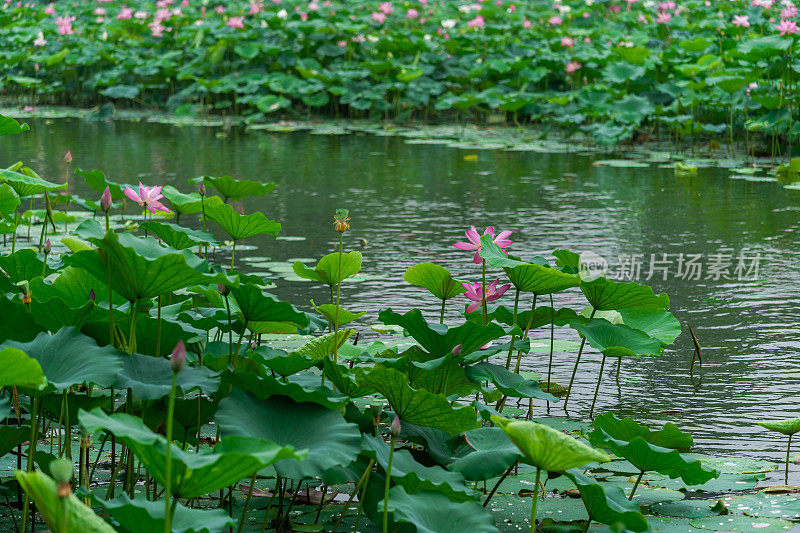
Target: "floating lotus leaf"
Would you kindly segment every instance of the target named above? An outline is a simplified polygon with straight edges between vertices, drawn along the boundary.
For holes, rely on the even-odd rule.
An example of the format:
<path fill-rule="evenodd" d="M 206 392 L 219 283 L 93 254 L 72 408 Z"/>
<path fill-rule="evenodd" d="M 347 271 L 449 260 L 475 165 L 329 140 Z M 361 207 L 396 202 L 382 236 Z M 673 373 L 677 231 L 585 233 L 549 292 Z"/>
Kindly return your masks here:
<path fill-rule="evenodd" d="M 463 294 L 464 290 L 459 281 L 454 279 L 449 271 L 445 268 L 439 265 L 432 263 L 419 263 L 408 268 L 404 274 L 404 280 L 410 284 L 425 288 L 436 298 L 440 300 L 448 300 L 458 295 Z"/>
<path fill-rule="evenodd" d="M 610 461 L 609 457 L 604 453 L 589 446 L 570 436 L 539 423 L 519 420 L 511 420 L 493 415 L 492 421 L 496 426 L 503 430 L 522 453 L 530 464 L 547 471 L 560 472 L 594 462 L 604 463 Z"/>
<path fill-rule="evenodd" d="M 594 318 L 583 324 L 576 320 L 571 322 L 571 326 L 587 339 L 590 345 L 607 356 L 616 357 L 652 355 L 659 355 L 662 349 L 662 343 L 658 340 L 651 337 L 645 333 L 622 324 L 614 324 L 602 318 Z"/>
<path fill-rule="evenodd" d="M 565 473 L 574 482 L 579 490 L 588 514 L 592 520 L 608 525 L 621 524 L 628 530 L 638 532 L 649 530 L 648 522 L 642 514 L 638 503 L 628 501 L 621 488 L 615 487 L 604 487 L 591 478 L 585 475 L 579 469 L 573 469 Z"/>
<path fill-rule="evenodd" d="M 390 489 L 388 507 L 392 517 L 392 522 L 412 524 L 417 533 L 440 533 L 444 531 L 468 531 L 472 533 L 496 533 L 497 529 L 492 516 L 480 504 L 472 502 L 453 502 L 446 496 L 437 492 L 419 492 L 412 494 L 407 493 L 402 486 L 398 485 Z M 377 508 L 382 509 L 384 504 L 379 503 Z"/>
<path fill-rule="evenodd" d="M 504 394 L 510 397 L 529 398 L 537 398 L 552 402 L 557 402 L 558 398 L 541 390 L 536 380 L 528 380 L 520 375 L 507 370 L 504 366 L 486 362 L 482 362 L 466 367 L 465 371 L 468 378 L 476 382 L 487 380 L 493 383 Z"/>

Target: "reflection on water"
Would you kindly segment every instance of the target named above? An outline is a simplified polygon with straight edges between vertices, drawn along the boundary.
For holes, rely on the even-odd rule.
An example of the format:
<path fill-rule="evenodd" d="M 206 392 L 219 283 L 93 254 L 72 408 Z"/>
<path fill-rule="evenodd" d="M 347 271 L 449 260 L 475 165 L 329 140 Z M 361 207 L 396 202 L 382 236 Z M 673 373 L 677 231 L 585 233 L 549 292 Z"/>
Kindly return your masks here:
<path fill-rule="evenodd" d="M 18 138 L 2 139 L 0 159 L 5 166 L 21 159 L 50 179 L 63 180 L 63 153 L 70 148 L 76 167 L 103 169 L 113 181 L 170 184 L 188 191 L 187 179 L 205 173 L 277 181 L 278 187 L 269 197 L 245 201 L 245 210 L 259 210 L 283 223 L 284 235 L 306 237 L 300 241 L 251 240 L 261 249 L 242 254 L 276 259 L 315 258 L 333 250 L 332 214 L 337 207 L 351 208 L 352 230 L 346 234 L 346 246 L 360 248 L 359 239 L 366 239 L 364 271 L 372 275 L 366 282 L 344 286 L 343 299 L 347 308 L 370 312 L 359 328 L 366 334 L 383 306 L 402 311 L 421 306 L 431 318 L 438 315 L 437 303 L 401 280 L 405 268 L 419 261 L 436 261 L 466 280 L 478 281 L 479 272 L 469 253 L 451 247 L 471 224 L 513 231 L 514 252 L 527 258 L 561 248 L 594 252 L 606 260 L 613 275 L 639 264 L 643 281 L 653 272 L 649 284 L 671 296 L 672 310 L 684 326 L 684 334 L 659 358 L 623 361 L 617 385 L 615 360 L 608 365 L 597 405 L 643 420 L 672 421 L 693 434 L 701 450 L 781 459 L 783 442 L 753 425 L 756 420 L 798 416 L 800 283 L 797 236 L 799 191 L 783 190 L 779 185 L 727 179 L 725 171 L 703 171 L 694 178 L 676 178 L 672 169 L 593 166 L 590 155 L 481 151 L 476 162 L 463 160 L 472 152 L 435 145 L 408 145 L 400 138 L 363 135 L 323 136 L 304 133 L 276 134 L 127 122 L 108 123 L 31 121 L 32 131 Z M 572 416 L 586 416 L 601 358 L 589 352 L 570 409 Z M 308 310 L 308 300 L 327 301 L 327 289 L 279 279 L 276 294 Z M 738 280 L 733 276 L 741 252 L 760 255 L 757 280 Z M 702 346 L 703 364 L 693 383 L 688 374 L 693 349 L 686 325 L 692 326 Z M 556 351 L 555 381 L 567 383 L 576 353 Z M 583 306 L 579 291 L 556 295 L 556 306 Z M 528 369 L 542 371 L 548 354 L 536 353 L 525 362 Z M 714 279 L 713 265 L 724 272 L 726 263 L 733 279 Z M 559 339 L 575 340 L 576 334 L 567 328 L 556 330 Z M 452 303 L 448 312 L 452 320 L 464 302 Z M 703 267 L 698 280 L 687 262 Z M 95 194 L 78 186 L 79 194 Z"/>

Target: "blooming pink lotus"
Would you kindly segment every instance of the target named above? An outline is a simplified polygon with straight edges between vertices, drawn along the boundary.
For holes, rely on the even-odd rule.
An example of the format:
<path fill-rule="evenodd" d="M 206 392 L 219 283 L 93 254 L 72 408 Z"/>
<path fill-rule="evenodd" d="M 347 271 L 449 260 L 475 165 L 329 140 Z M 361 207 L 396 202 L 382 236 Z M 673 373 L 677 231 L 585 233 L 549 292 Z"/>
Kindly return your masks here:
<path fill-rule="evenodd" d="M 119 20 L 128 20 L 132 18 L 133 14 L 133 9 L 131 8 L 123 7 L 117 15 L 116 18 Z"/>
<path fill-rule="evenodd" d="M 561 46 L 566 47 L 573 47 L 575 43 L 575 40 L 569 37 L 565 36 L 564 35 L 561 39 Z"/>
<path fill-rule="evenodd" d="M 161 194 L 162 186 L 146 187 L 140 181 L 138 195 L 129 185 L 124 191 L 125 196 L 135 202 L 140 206 L 145 207 L 150 213 L 154 214 L 158 211 L 162 211 L 167 213 L 171 212 L 159 200 L 164 196 Z"/>
<path fill-rule="evenodd" d="M 57 17 L 55 21 L 59 35 L 71 35 L 74 33 L 73 28 L 71 24 L 77 17 L 68 15 L 63 17 Z"/>
<path fill-rule="evenodd" d="M 669 22 L 672 20 L 672 16 L 670 13 L 666 12 L 659 12 L 656 21 L 656 23 L 660 24 L 664 24 Z"/>
<path fill-rule="evenodd" d="M 781 19 L 781 23 L 774 27 L 778 30 L 781 36 L 788 34 L 790 35 L 798 33 L 798 26 L 796 22 L 786 19 Z"/>
<path fill-rule="evenodd" d="M 571 61 L 567 63 L 565 67 L 565 71 L 569 74 L 573 73 L 582 68 L 582 64 L 578 62 L 574 61 Z"/>
<path fill-rule="evenodd" d="M 549 18 L 547 22 L 552 25 L 557 26 L 561 25 L 563 23 L 563 19 L 559 16 L 554 15 Z"/>
<path fill-rule="evenodd" d="M 465 296 L 473 302 L 467 307 L 466 312 L 471 313 L 475 311 L 482 306 L 484 298 L 483 288 L 480 283 L 471 284 L 467 283 L 462 283 L 462 287 L 466 289 Z M 503 285 L 498 288 L 499 279 L 494 279 L 486 288 L 486 294 L 485 299 L 487 303 L 498 300 L 510 287 L 510 284 Z"/>
<path fill-rule="evenodd" d="M 415 19 L 419 17 L 419 13 L 417 9 L 409 8 L 406 13 L 406 17 L 409 19 Z"/>
<path fill-rule="evenodd" d="M 750 27 L 749 19 L 749 15 L 734 15 L 733 19 L 732 24 L 737 27 Z"/>
<path fill-rule="evenodd" d="M 383 13 L 387 15 L 391 14 L 394 10 L 394 8 L 391 3 L 392 2 L 381 2 L 379 5 L 378 10 Z"/>
<path fill-rule="evenodd" d="M 471 28 L 483 27 L 485 24 L 485 20 L 483 16 L 479 15 L 478 14 L 475 18 L 467 22 L 467 26 Z"/>
<path fill-rule="evenodd" d="M 231 28 L 238 29 L 244 29 L 244 19 L 243 15 L 238 17 L 230 17 L 227 22 L 226 25 Z"/>
<path fill-rule="evenodd" d="M 481 247 L 480 235 L 474 226 L 470 226 L 472 227 L 464 232 L 470 242 L 457 242 L 452 245 L 459 249 L 468 251 L 472 250 L 476 250 L 473 258 L 474 264 L 480 264 L 483 260 L 480 255 Z M 502 248 L 512 245 L 512 241 L 508 237 L 514 232 L 510 231 L 504 231 L 495 236 L 495 231 L 493 227 L 489 226 L 484 230 L 483 235 L 491 235 L 493 242 Z"/>
<path fill-rule="evenodd" d="M 386 18 L 386 14 L 382 12 L 378 11 L 379 12 L 372 12 L 371 15 L 372 20 L 377 23 L 382 24 L 385 22 Z"/>

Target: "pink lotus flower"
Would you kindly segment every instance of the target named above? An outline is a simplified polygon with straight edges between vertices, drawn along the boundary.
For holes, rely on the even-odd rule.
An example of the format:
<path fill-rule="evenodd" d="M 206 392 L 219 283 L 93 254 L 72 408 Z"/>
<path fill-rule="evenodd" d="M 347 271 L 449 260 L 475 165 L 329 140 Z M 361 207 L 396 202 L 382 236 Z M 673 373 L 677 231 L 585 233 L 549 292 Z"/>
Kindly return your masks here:
<path fill-rule="evenodd" d="M 485 24 L 485 20 L 482 15 L 478 15 L 472 20 L 468 21 L 467 26 L 471 28 L 483 27 Z"/>
<path fill-rule="evenodd" d="M 523 22 L 523 28 L 526 29 L 530 29 L 532 25 L 531 21 L 527 19 L 526 18 Z"/>
<path fill-rule="evenodd" d="M 670 13 L 666 12 L 659 12 L 656 21 L 656 23 L 660 24 L 664 24 L 667 23 L 672 20 L 672 16 Z"/>
<path fill-rule="evenodd" d="M 406 13 L 406 17 L 409 19 L 416 19 L 419 15 L 419 14 L 418 10 L 411 8 L 409 9 L 408 9 Z"/>
<path fill-rule="evenodd" d="M 39 32 L 37 38 L 33 41 L 33 45 L 38 47 L 41 46 L 45 46 L 48 42 L 44 39 L 43 32 Z"/>
<path fill-rule="evenodd" d="M 125 196 L 135 202 L 140 206 L 145 207 L 150 213 L 154 214 L 159 210 L 167 213 L 171 212 L 159 200 L 164 196 L 161 194 L 162 186 L 146 187 L 140 181 L 138 195 L 129 185 L 124 191 Z"/>
<path fill-rule="evenodd" d="M 479 283 L 471 284 L 462 282 L 462 286 L 467 290 L 464 294 L 468 299 L 474 301 L 466 309 L 466 313 L 472 313 L 483 305 L 483 286 Z M 499 279 L 494 279 L 486 288 L 486 303 L 496 301 L 509 289 L 511 285 L 507 284 L 497 287 Z"/>
<path fill-rule="evenodd" d="M 668 0 L 670 1 L 665 1 L 659 2 L 658 6 L 661 11 L 673 10 L 676 9 L 676 4 L 674 1 Z"/>
<path fill-rule="evenodd" d="M 386 14 L 382 12 L 372 12 L 371 17 L 373 21 L 377 23 L 382 24 L 385 22 L 386 18 Z"/>
<path fill-rule="evenodd" d="M 567 63 L 565 67 L 565 71 L 569 74 L 573 73 L 582 68 L 582 64 L 578 62 L 574 61 L 571 61 Z"/>
<path fill-rule="evenodd" d="M 750 27 L 749 19 L 749 15 L 734 15 L 733 19 L 732 24 L 737 27 Z"/>
<path fill-rule="evenodd" d="M 219 5 L 215 7 L 214 10 L 216 13 L 221 15 L 222 14 L 225 12 L 225 7 L 221 5 Z"/>
<path fill-rule="evenodd" d="M 117 19 L 122 20 L 127 20 L 132 18 L 133 14 L 133 9 L 131 8 L 123 7 L 120 12 L 116 17 Z"/>
<path fill-rule="evenodd" d="M 575 42 L 572 38 L 565 36 L 561 38 L 561 46 L 566 47 L 573 47 L 575 43 Z"/>
<path fill-rule="evenodd" d="M 387 15 L 391 14 L 394 10 L 393 5 L 389 2 L 381 2 L 379 6 L 378 10 L 386 15 Z"/>
<path fill-rule="evenodd" d="M 782 19 L 779 25 L 775 26 L 775 29 L 779 31 L 781 36 L 788 34 L 790 35 L 798 33 L 798 26 L 796 22 L 786 19 Z"/>
<path fill-rule="evenodd" d="M 476 250 L 473 258 L 474 264 L 479 264 L 484 260 L 480 257 L 481 245 L 481 236 L 477 231 L 475 227 L 471 226 L 472 227 L 464 232 L 469 242 L 459 242 L 452 244 L 456 248 L 469 251 Z M 512 245 L 512 241 L 508 237 L 514 232 L 508 231 L 502 231 L 496 237 L 494 227 L 490 226 L 484 230 L 483 235 L 491 235 L 493 242 L 502 248 Z"/>
<path fill-rule="evenodd" d="M 74 16 L 70 17 L 69 15 L 62 17 L 57 17 L 55 21 L 59 35 L 71 35 L 74 33 L 73 28 L 71 22 L 77 18 Z"/>
<path fill-rule="evenodd" d="M 796 6 L 792 5 L 789 5 L 782 10 L 781 9 L 780 16 L 782 18 L 793 18 L 797 16 L 798 10 Z"/>
<path fill-rule="evenodd" d="M 552 25 L 557 26 L 561 25 L 563 23 L 563 19 L 561 17 L 557 16 L 552 16 L 548 19 L 548 23 Z"/>
<path fill-rule="evenodd" d="M 243 29 L 244 27 L 244 16 L 238 17 L 230 17 L 227 22 L 226 25 L 231 28 L 238 29 L 236 28 Z"/>
<path fill-rule="evenodd" d="M 45 8 L 44 13 L 50 15 L 55 13 L 54 5 L 51 3 Z"/>

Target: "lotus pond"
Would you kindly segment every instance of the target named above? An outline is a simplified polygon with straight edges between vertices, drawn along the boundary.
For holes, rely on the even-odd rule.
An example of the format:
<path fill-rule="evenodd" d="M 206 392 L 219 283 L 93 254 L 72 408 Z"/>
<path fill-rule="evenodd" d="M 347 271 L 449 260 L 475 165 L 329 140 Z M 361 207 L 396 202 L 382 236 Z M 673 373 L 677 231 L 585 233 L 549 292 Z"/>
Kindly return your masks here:
<path fill-rule="evenodd" d="M 319 124 L 306 131 L 266 131 L 235 126 L 195 127 L 154 122 L 27 118 L 28 132 L 5 119 L 0 150 L 0 211 L 3 215 L 0 342 L 0 453 L 0 525 L 4 530 L 103 531 L 528 531 L 534 514 L 542 531 L 787 531 L 800 516 L 800 499 L 787 488 L 756 490 L 799 481 L 791 450 L 786 478 L 787 441 L 799 428 L 794 400 L 798 371 L 793 323 L 798 305 L 795 240 L 798 192 L 779 183 L 772 170 L 706 152 L 680 166 L 656 145 L 607 154 L 553 142 L 530 141 L 526 150 L 491 145 L 485 132 L 454 128 L 451 141 L 432 144 L 356 123 Z"/>

